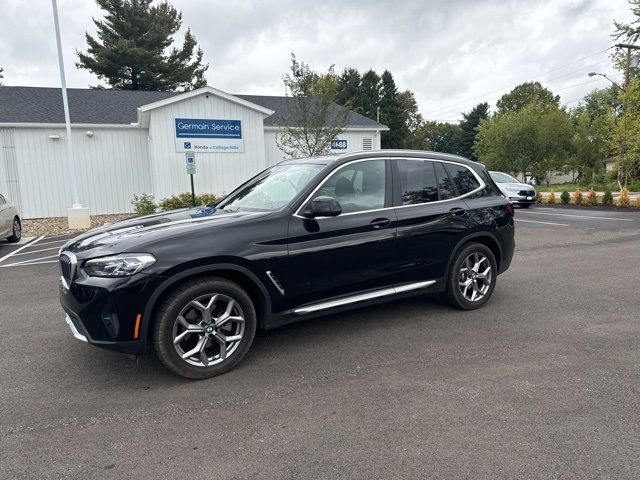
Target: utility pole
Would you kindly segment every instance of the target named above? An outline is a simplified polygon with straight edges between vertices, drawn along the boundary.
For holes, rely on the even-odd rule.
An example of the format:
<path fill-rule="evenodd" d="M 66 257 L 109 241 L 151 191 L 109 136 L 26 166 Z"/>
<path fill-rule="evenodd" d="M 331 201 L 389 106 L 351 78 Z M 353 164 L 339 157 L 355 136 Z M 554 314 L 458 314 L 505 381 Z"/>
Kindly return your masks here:
<path fill-rule="evenodd" d="M 620 161 L 618 171 L 618 183 L 620 188 L 622 188 L 622 181 L 623 179 L 626 185 L 625 175 L 625 166 L 626 168 L 625 160 L 627 143 L 626 140 L 626 121 L 627 105 L 628 101 L 627 96 L 628 88 L 630 81 L 631 55 L 632 50 L 640 50 L 640 46 L 629 44 L 620 43 L 615 45 L 616 48 L 622 49 L 626 49 L 626 60 L 623 92 L 624 98 L 623 103 L 621 144 Z"/>

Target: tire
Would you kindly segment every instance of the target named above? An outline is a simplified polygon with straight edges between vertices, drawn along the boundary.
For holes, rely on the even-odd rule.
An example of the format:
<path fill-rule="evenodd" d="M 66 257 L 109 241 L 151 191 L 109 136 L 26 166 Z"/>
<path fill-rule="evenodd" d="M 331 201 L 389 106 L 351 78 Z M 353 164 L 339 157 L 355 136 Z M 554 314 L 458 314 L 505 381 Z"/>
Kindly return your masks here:
<path fill-rule="evenodd" d="M 526 208 L 525 209 L 530 207 L 532 205 L 530 204 L 520 204 L 521 209 L 522 208 Z"/>
<path fill-rule="evenodd" d="M 19 242 L 22 236 L 21 223 L 20 219 L 16 216 L 14 219 L 12 229 L 12 235 L 7 238 L 8 242 L 13 243 Z"/>
<path fill-rule="evenodd" d="M 470 243 L 463 246 L 455 256 L 446 280 L 446 289 L 445 293 L 448 303 L 457 308 L 465 310 L 473 310 L 481 307 L 490 299 L 494 291 L 497 274 L 497 263 L 491 250 L 485 245 L 478 243 Z"/>
<path fill-rule="evenodd" d="M 246 354 L 251 346 L 256 332 L 257 320 L 254 306 L 248 294 L 235 283 L 219 277 L 206 277 L 187 281 L 171 292 L 160 305 L 154 319 L 152 337 L 156 354 L 165 367 L 180 376 L 191 379 L 205 379 L 225 373 L 237 365 Z"/>

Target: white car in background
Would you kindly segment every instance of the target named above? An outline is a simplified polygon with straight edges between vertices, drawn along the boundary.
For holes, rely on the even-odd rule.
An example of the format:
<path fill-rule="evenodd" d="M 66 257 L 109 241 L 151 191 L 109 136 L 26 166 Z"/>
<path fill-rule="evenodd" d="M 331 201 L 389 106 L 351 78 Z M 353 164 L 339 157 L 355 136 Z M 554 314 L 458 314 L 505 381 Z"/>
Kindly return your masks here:
<path fill-rule="evenodd" d="M 489 174 L 503 194 L 507 198 L 511 201 L 511 203 L 521 207 L 526 208 L 533 204 L 537 201 L 536 191 L 531 185 L 519 182 L 517 179 L 506 173 L 494 171 L 490 171 Z"/>
<path fill-rule="evenodd" d="M 22 232 L 20 216 L 16 206 L 8 202 L 6 198 L 0 193 L 0 239 L 6 238 L 10 242 L 14 243 L 20 241 Z"/>

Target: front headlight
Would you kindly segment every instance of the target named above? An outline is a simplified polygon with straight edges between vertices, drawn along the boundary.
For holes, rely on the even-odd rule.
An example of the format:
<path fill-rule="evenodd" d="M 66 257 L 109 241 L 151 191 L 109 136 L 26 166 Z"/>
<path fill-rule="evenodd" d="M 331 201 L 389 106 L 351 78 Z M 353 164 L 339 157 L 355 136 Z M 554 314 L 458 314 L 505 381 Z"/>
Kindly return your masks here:
<path fill-rule="evenodd" d="M 122 254 L 120 255 L 91 259 L 85 262 L 83 269 L 89 276 L 106 277 L 120 277 L 133 275 L 152 265 L 156 260 L 151 254 Z"/>

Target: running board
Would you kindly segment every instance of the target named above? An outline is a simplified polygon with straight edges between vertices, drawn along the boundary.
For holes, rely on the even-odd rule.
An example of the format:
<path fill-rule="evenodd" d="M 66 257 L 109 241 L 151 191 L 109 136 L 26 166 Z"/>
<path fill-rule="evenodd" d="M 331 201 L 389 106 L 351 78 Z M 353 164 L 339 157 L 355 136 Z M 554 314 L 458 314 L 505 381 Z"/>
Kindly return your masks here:
<path fill-rule="evenodd" d="M 429 287 L 437 282 L 434 280 L 425 281 L 392 287 L 389 287 L 374 291 L 333 300 L 310 305 L 305 307 L 294 309 L 294 313 L 298 315 L 302 315 L 323 310 L 329 309 L 351 304 L 389 296 Z"/>

